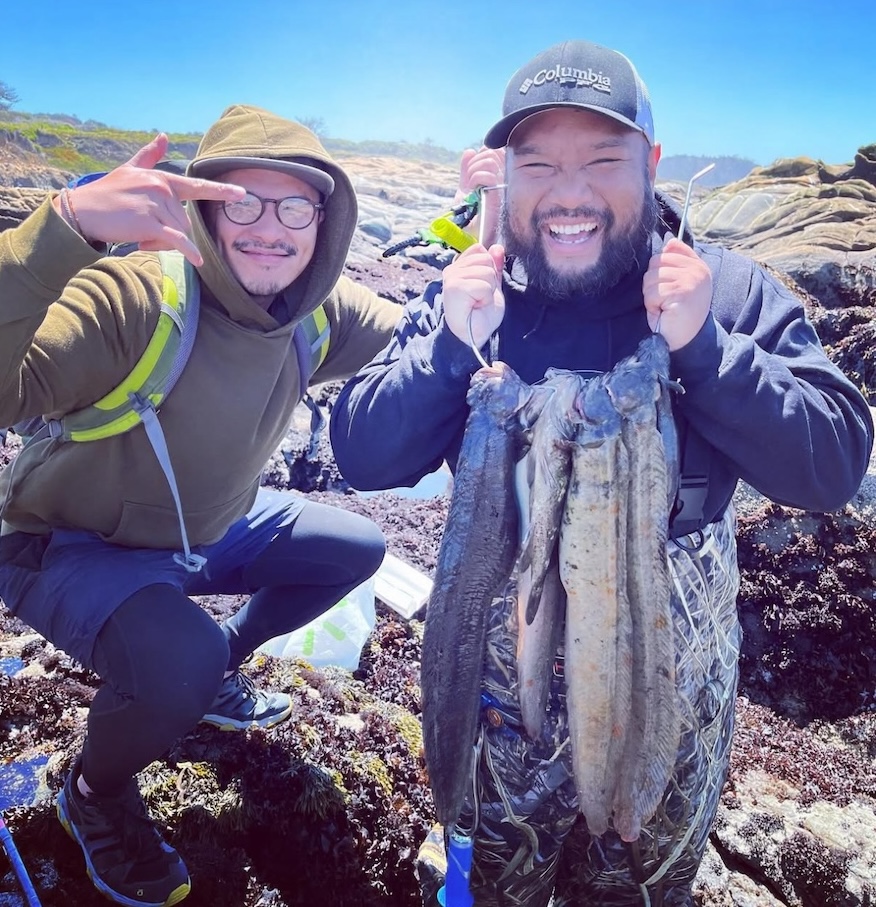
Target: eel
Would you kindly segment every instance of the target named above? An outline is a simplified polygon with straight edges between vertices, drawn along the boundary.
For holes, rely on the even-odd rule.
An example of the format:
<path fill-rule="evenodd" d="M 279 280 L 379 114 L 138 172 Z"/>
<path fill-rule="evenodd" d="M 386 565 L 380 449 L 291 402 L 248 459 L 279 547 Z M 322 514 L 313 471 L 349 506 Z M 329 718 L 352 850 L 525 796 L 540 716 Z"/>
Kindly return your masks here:
<path fill-rule="evenodd" d="M 531 624 L 538 609 L 546 576 L 556 544 L 569 479 L 571 452 L 578 421 L 574 404 L 585 380 L 578 373 L 560 369 L 549 369 L 546 373 L 546 381 L 539 389 L 547 388 L 553 391 L 532 427 L 530 447 L 525 459 L 528 469 L 528 483 L 530 487 L 530 523 L 522 542 L 519 563 L 519 571 L 530 571 L 530 583 L 523 610 L 525 622 Z"/>
<path fill-rule="evenodd" d="M 648 345 L 666 342 L 656 335 L 642 342 L 637 355 L 618 364 L 606 378 L 606 387 L 622 420 L 621 440 L 629 458 L 629 504 L 627 526 L 627 590 L 632 618 L 633 660 L 632 712 L 620 766 L 620 774 L 613 801 L 614 827 L 624 842 L 637 840 L 643 824 L 653 817 L 664 794 L 676 762 L 681 732 L 681 722 L 675 682 L 675 644 L 671 606 L 671 584 L 666 551 L 669 515 L 666 448 L 657 425 L 657 403 L 661 394 L 661 382 L 648 360 Z"/>
<path fill-rule="evenodd" d="M 565 671 L 568 716 L 573 768 L 580 812 L 584 815 L 590 834 L 598 836 L 607 832 L 631 708 L 631 622 L 625 586 L 628 462 L 621 435 L 622 423 L 601 377 L 587 380 L 580 406 L 583 414 L 572 455 L 572 471 L 559 538 L 559 567 L 567 599 L 565 638 Z"/>
<path fill-rule="evenodd" d="M 460 815 L 467 789 L 472 783 L 474 745 L 478 727 L 488 608 L 503 584 L 509 579 L 518 551 L 518 515 L 514 489 L 514 471 L 523 437 L 520 415 L 532 391 L 506 364 L 496 363 L 491 367 L 481 369 L 473 376 L 466 399 L 470 406 L 457 465 L 448 516 L 438 555 L 432 592 L 427 606 L 421 657 L 421 695 L 423 734 L 426 763 L 438 820 L 446 828 L 452 827 Z"/>
<path fill-rule="evenodd" d="M 544 576 L 537 614 L 531 623 L 526 623 L 525 612 L 531 586 L 531 567 L 518 572 L 518 631 L 516 653 L 519 705 L 524 728 L 531 739 L 537 740 L 542 737 L 555 657 L 562 638 L 563 623 L 566 604 L 565 592 L 560 579 L 558 558 L 555 550 Z"/>

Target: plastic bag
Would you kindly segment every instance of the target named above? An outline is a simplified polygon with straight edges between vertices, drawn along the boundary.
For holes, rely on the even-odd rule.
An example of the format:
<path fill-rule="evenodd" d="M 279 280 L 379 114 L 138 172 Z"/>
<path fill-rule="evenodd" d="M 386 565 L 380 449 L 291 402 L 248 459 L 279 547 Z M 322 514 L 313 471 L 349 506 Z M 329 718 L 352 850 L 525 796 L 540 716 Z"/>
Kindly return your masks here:
<path fill-rule="evenodd" d="M 335 665 L 352 671 L 357 668 L 362 649 L 375 624 L 376 619 L 375 608 L 374 577 L 353 590 L 330 609 L 301 628 L 267 641 L 257 651 L 277 657 L 302 658 L 317 667 Z"/>

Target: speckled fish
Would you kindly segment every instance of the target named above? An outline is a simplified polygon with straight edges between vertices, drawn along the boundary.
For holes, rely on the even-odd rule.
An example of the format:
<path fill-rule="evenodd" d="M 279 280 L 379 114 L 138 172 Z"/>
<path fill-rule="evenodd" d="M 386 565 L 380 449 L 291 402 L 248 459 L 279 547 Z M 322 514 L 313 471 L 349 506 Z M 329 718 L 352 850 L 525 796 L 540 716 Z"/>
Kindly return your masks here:
<path fill-rule="evenodd" d="M 668 345 L 662 335 L 653 333 L 640 343 L 634 357 L 635 363 L 650 370 L 659 383 L 660 391 L 657 401 L 657 425 L 663 445 L 667 469 L 667 497 L 670 514 L 675 501 L 680 473 L 680 452 L 677 427 L 673 416 L 671 398 L 673 393 L 685 393 L 681 383 L 669 379 L 670 354 Z"/>
<path fill-rule="evenodd" d="M 518 572 L 518 629 L 516 655 L 519 706 L 524 727 L 531 739 L 536 740 L 542 737 L 555 657 L 562 635 L 566 596 L 560 578 L 556 549 L 544 575 L 538 608 L 532 623 L 526 623 L 525 610 L 531 586 L 531 567 Z"/>
<path fill-rule="evenodd" d="M 497 362 L 493 367 L 481 369 L 473 377 L 467 398 L 470 408 L 457 465 L 448 517 L 438 556 L 433 587 L 426 613 L 421 661 L 422 718 L 426 762 L 438 820 L 448 828 L 458 819 L 473 772 L 473 746 L 477 733 L 488 607 L 511 574 L 519 545 L 518 516 L 513 474 L 523 439 L 519 416 L 532 391 L 509 367 Z"/>
<path fill-rule="evenodd" d="M 605 380 L 614 405 L 623 418 L 622 441 L 628 455 L 630 482 L 627 541 L 627 590 L 632 618 L 633 664 L 632 710 L 614 801 L 614 826 L 624 841 L 637 840 L 643 823 L 652 818 L 664 793 L 676 761 L 680 737 L 680 719 L 675 680 L 675 645 L 670 605 L 671 585 L 666 553 L 669 514 L 667 462 L 664 444 L 657 426 L 657 405 L 662 385 L 647 361 L 647 352 L 620 363 Z M 662 338 L 647 339 L 642 346 L 663 342 Z"/>
<path fill-rule="evenodd" d="M 580 406 L 584 415 L 572 454 L 572 473 L 560 530 L 559 551 L 560 574 L 567 598 L 565 641 L 565 672 L 572 761 L 580 810 L 592 835 L 601 835 L 607 831 L 631 707 L 631 622 L 626 592 L 626 529 L 628 502 L 628 461 L 621 434 L 621 420 L 600 378 L 588 380 Z"/>
<path fill-rule="evenodd" d="M 539 389 L 549 389 L 551 393 L 534 424 L 531 434 L 531 444 L 525 459 L 530 490 L 530 524 L 523 538 L 519 563 L 519 571 L 528 571 L 530 581 L 524 607 L 524 621 L 531 624 L 538 609 L 546 574 L 555 549 L 569 480 L 572 448 L 578 421 L 575 401 L 585 381 L 579 374 L 566 370 L 548 369 L 545 382 Z"/>
<path fill-rule="evenodd" d="M 551 596 L 544 603 L 532 624 L 526 624 L 525 613 L 531 587 L 531 567 L 517 570 L 517 624 L 516 661 L 518 684 L 518 699 L 524 727 L 532 740 L 540 738 L 544 723 L 553 667 L 553 660 L 560 642 L 565 603 L 565 594 L 559 579 L 558 565 L 554 557 L 546 579 L 542 597 Z M 530 525 L 530 490 L 528 457 L 523 457 L 515 467 L 516 499 L 518 504 L 520 537 L 525 539 Z M 551 582 L 555 573 L 556 583 Z"/>

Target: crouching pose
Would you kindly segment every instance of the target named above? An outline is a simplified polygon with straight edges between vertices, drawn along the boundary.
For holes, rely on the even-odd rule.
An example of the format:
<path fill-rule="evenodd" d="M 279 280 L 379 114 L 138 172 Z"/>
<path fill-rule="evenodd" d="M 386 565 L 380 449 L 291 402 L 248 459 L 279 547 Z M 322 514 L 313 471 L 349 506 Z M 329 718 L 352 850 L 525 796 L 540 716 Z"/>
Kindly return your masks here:
<path fill-rule="evenodd" d="M 308 129 L 258 108 L 234 105 L 208 130 L 185 176 L 154 169 L 168 147 L 162 135 L 103 178 L 54 195 L 19 227 L 0 235 L 0 426 L 45 415 L 47 423 L 1 476 L 0 596 L 8 609 L 105 681 L 91 703 L 85 745 L 58 799 L 58 816 L 83 850 L 89 873 L 99 890 L 123 905 L 171 905 L 189 894 L 187 867 L 148 819 L 134 776 L 201 720 L 225 729 L 268 728 L 291 714 L 289 695 L 256 689 L 239 667 L 263 641 L 304 625 L 376 571 L 384 554 L 384 538 L 373 523 L 352 513 L 260 487 L 260 473 L 283 438 L 309 382 L 349 377 L 387 343 L 401 309 L 340 276 L 358 218 L 353 184 Z M 153 365 L 155 344 L 176 323 L 191 346 L 181 374 L 155 417 L 149 390 L 135 396 L 144 425 L 78 444 L 91 419 L 115 408 L 131 410 L 126 399 Z M 208 593 L 249 594 L 247 602 L 221 626 L 188 597 Z M 123 257 L 101 257 L 107 243 L 137 243 L 140 250 Z"/>

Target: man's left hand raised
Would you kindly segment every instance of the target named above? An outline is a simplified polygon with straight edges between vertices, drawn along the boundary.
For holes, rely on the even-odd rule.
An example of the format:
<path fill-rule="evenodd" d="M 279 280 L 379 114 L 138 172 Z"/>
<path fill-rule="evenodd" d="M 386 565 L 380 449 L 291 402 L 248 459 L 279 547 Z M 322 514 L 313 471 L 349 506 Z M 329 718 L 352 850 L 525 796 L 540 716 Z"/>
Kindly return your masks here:
<path fill-rule="evenodd" d="M 706 321 L 710 308 L 712 293 L 711 271 L 691 247 L 677 239 L 673 238 L 667 241 L 663 249 L 652 257 L 643 280 L 644 305 L 647 311 L 649 324 L 652 330 L 659 328 L 671 351 L 680 349 L 693 339 Z"/>

